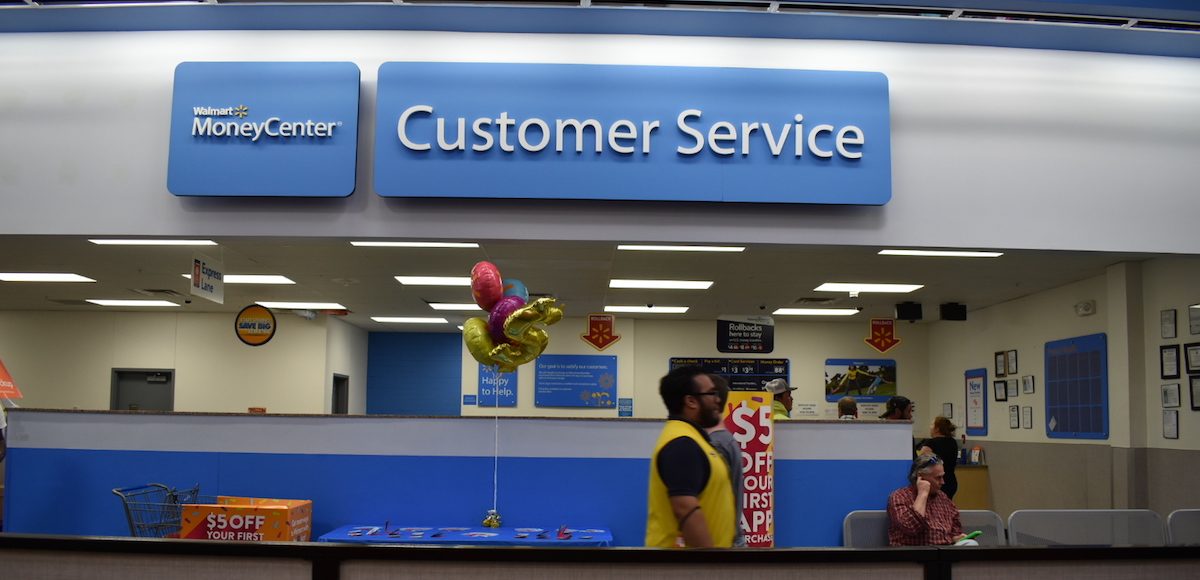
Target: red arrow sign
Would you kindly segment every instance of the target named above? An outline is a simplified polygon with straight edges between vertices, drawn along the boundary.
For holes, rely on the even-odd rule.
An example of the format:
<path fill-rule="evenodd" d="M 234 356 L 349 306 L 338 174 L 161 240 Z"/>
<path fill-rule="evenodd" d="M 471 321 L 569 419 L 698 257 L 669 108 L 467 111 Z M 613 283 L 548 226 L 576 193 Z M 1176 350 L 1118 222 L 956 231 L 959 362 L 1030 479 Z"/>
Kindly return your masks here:
<path fill-rule="evenodd" d="M 894 323 L 896 322 L 892 319 L 871 319 L 871 332 L 869 337 L 863 340 L 869 345 L 880 353 L 883 353 L 900 344 L 901 340 L 895 336 Z"/>
<path fill-rule="evenodd" d="M 618 341 L 621 337 L 614 334 L 615 316 L 608 314 L 592 314 L 588 316 L 588 333 L 580 335 L 582 340 L 586 342 L 598 350 L 602 351 L 612 344 Z"/>
<path fill-rule="evenodd" d="M 0 360 L 0 398 L 17 399 L 22 398 L 22 393 L 16 385 L 11 375 L 4 365 Z"/>

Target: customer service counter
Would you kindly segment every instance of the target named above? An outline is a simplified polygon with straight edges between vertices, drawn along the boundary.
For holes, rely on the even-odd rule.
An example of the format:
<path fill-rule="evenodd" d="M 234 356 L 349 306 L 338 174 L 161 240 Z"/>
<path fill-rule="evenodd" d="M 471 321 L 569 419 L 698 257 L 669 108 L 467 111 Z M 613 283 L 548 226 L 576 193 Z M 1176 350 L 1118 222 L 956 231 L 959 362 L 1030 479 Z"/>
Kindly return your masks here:
<path fill-rule="evenodd" d="M 178 487 L 199 485 L 203 494 L 312 499 L 314 538 L 344 526 L 389 522 L 411 526 L 478 526 L 495 499 L 506 528 L 602 528 L 611 532 L 613 546 L 641 546 L 644 533 L 649 456 L 662 425 L 661 420 L 278 415 L 37 410 L 19 409 L 9 411 L 9 449 L 4 513 L 6 531 L 21 533 L 122 536 L 130 534 L 120 502 L 111 489 L 156 482 Z M 841 546 L 841 521 L 850 510 L 883 508 L 889 491 L 904 485 L 911 454 L 910 422 L 853 421 L 794 421 L 777 424 L 774 435 L 775 535 L 777 546 Z"/>

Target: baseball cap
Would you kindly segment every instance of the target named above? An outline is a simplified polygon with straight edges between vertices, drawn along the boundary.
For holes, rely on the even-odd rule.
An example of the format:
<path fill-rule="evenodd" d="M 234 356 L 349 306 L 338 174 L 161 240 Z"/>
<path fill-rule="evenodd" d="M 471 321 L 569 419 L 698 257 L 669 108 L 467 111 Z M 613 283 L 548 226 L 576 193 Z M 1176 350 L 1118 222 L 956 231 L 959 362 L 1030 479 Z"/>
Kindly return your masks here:
<path fill-rule="evenodd" d="M 774 394 L 781 394 L 785 392 L 797 390 L 795 387 L 790 387 L 785 379 L 777 378 L 766 383 L 765 390 Z"/>

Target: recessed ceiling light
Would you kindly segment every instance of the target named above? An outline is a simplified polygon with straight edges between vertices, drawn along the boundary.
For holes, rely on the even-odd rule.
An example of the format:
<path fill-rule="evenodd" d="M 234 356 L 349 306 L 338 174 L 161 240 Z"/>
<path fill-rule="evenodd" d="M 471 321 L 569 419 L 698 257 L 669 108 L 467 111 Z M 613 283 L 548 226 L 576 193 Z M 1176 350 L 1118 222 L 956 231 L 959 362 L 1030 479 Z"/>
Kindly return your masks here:
<path fill-rule="evenodd" d="M 635 245 L 625 244 L 616 246 L 618 250 L 637 251 L 664 251 L 687 252 L 743 252 L 746 247 L 732 246 L 701 246 L 679 245 Z"/>
<path fill-rule="evenodd" d="M 395 276 L 396 280 L 403 285 L 443 286 L 470 286 L 471 282 L 471 277 L 453 277 L 431 276 Z"/>
<path fill-rule="evenodd" d="M 211 240 L 194 240 L 172 239 L 89 239 L 88 241 L 94 244 L 101 245 L 118 245 L 141 246 L 208 246 L 217 245 L 217 243 Z"/>
<path fill-rule="evenodd" d="M 77 274 L 69 273 L 0 273 L 0 281 L 9 282 L 95 282 L 95 280 Z"/>
<path fill-rule="evenodd" d="M 882 284 L 860 283 L 825 283 L 814 289 L 814 291 L 837 292 L 866 292 L 889 293 L 906 293 L 914 291 L 923 287 L 923 285 L 905 284 Z"/>
<path fill-rule="evenodd" d="M 860 310 L 852 308 L 847 309 L 831 308 L 779 308 L 773 312 L 774 315 L 805 316 L 848 316 L 857 314 Z"/>
<path fill-rule="evenodd" d="M 444 324 L 449 322 L 446 318 L 423 317 L 371 317 L 372 320 L 379 323 L 400 323 L 423 324 Z"/>
<path fill-rule="evenodd" d="M 255 303 L 264 307 L 273 309 L 312 310 L 346 310 L 346 307 L 338 303 L 326 302 L 281 302 L 259 301 Z"/>
<path fill-rule="evenodd" d="M 409 242 L 389 241 L 351 241 L 351 246 L 362 247 L 396 247 L 419 248 L 479 248 L 479 243 L 445 242 L 413 241 Z"/>
<path fill-rule="evenodd" d="M 287 285 L 296 284 L 290 279 L 281 275 L 249 275 L 227 274 L 223 278 L 223 283 L 234 284 L 242 284 Z M 182 276 L 190 280 L 191 274 L 182 274 Z"/>
<path fill-rule="evenodd" d="M 429 306 L 435 310 L 444 311 L 482 311 L 482 308 L 473 303 L 429 303 Z"/>
<path fill-rule="evenodd" d="M 682 314 L 688 311 L 689 307 L 677 306 L 605 306 L 605 312 L 622 313 L 651 313 L 674 314 Z"/>
<path fill-rule="evenodd" d="M 967 257 L 996 258 L 1005 255 L 1001 252 L 975 251 L 949 251 L 927 250 L 889 249 L 884 249 L 877 254 L 882 255 L 905 256 L 932 257 Z"/>
<path fill-rule="evenodd" d="M 670 280 L 647 280 L 625 279 L 611 279 L 609 288 L 653 289 L 694 289 L 705 290 L 711 287 L 713 283 L 712 281 Z"/>
<path fill-rule="evenodd" d="M 88 299 L 87 302 L 102 306 L 117 307 L 177 307 L 179 304 L 163 300 L 117 300 L 95 299 Z"/>

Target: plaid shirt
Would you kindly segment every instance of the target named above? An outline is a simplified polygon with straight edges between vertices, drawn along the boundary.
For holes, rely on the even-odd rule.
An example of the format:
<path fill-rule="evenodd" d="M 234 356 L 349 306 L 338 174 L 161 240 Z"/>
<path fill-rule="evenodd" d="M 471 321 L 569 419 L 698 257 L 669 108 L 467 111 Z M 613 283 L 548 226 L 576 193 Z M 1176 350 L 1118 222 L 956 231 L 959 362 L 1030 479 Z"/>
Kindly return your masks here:
<path fill-rule="evenodd" d="M 963 533 L 958 509 L 950 498 L 940 491 L 932 492 L 926 501 L 925 516 L 920 515 L 913 507 L 917 494 L 915 486 L 911 485 L 894 491 L 890 496 L 887 509 L 889 517 L 888 539 L 891 546 L 953 545 L 957 536 Z"/>

